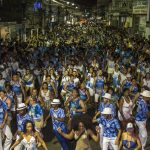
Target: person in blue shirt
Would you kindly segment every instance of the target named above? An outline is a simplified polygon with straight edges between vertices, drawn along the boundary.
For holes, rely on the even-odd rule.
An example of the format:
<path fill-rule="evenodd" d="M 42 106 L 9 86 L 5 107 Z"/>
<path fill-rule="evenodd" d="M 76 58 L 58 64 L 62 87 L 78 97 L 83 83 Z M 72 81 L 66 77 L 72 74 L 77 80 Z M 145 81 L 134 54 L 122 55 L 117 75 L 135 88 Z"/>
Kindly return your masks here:
<path fill-rule="evenodd" d="M 17 111 L 18 111 L 17 118 L 17 130 L 14 136 L 14 140 L 16 137 L 16 140 L 18 140 L 20 135 L 22 134 L 20 133 L 24 131 L 24 124 L 25 124 L 27 120 L 29 120 L 33 122 L 34 122 L 32 118 L 27 112 L 27 107 L 24 103 L 20 103 L 18 106 Z M 23 145 L 21 143 L 17 145 L 14 149 L 14 150 L 18 150 L 22 149 Z"/>
<path fill-rule="evenodd" d="M 0 150 L 9 150 L 10 147 L 12 142 L 12 135 L 11 131 L 9 127 L 6 123 L 8 116 L 7 110 L 8 108 L 6 104 L 6 103 L 1 100 L 0 101 Z M 3 146 L 2 144 L 2 133 L 6 136 L 6 140 L 5 141 Z"/>
<path fill-rule="evenodd" d="M 59 107 L 60 103 L 60 100 L 58 99 L 53 99 L 52 104 L 51 102 L 52 108 L 50 108 L 50 110 L 49 114 L 46 118 L 45 121 L 45 125 L 47 121 L 49 118 L 52 118 L 53 130 L 54 133 L 56 137 L 60 143 L 62 147 L 63 150 L 69 150 L 68 146 L 68 142 L 63 136 L 58 133 L 58 129 L 61 128 L 63 132 L 65 132 L 66 134 L 67 131 L 65 123 L 65 113 L 63 109 Z"/>
<path fill-rule="evenodd" d="M 74 88 L 72 92 L 72 96 L 68 98 L 69 99 L 65 102 L 65 106 L 68 107 L 69 105 L 69 109 L 70 119 L 73 118 L 73 117 L 78 115 L 78 116 L 83 114 L 86 113 L 87 109 L 86 111 L 86 106 L 79 96 L 79 90 L 76 88 Z"/>
<path fill-rule="evenodd" d="M 99 70 L 98 73 L 98 75 L 95 79 L 95 90 L 96 88 L 95 93 L 95 102 L 99 102 L 99 98 L 102 94 L 102 91 L 104 87 L 105 78 L 104 78 L 102 70 Z"/>
<path fill-rule="evenodd" d="M 27 67 L 25 75 L 23 77 L 23 82 L 25 86 L 25 92 L 27 93 L 29 90 L 31 94 L 32 92 L 33 87 L 34 89 L 34 79 L 33 74 L 32 74 L 30 69 L 28 68 Z"/>
<path fill-rule="evenodd" d="M 24 88 L 22 83 L 19 78 L 20 77 L 16 74 L 14 74 L 12 78 L 11 84 L 12 88 L 12 92 L 13 91 L 15 95 L 17 100 L 16 103 L 19 104 L 17 103 L 22 103 L 22 99 L 24 95 L 24 98 L 26 96 Z"/>
<path fill-rule="evenodd" d="M 127 74 L 126 79 L 127 77 L 127 79 L 123 81 L 122 88 L 124 89 L 128 88 L 129 90 L 132 85 L 131 79 L 132 79 L 130 74 Z"/>
<path fill-rule="evenodd" d="M 100 103 L 98 108 L 98 112 L 96 113 L 95 118 L 97 118 L 100 114 L 101 116 L 101 112 L 103 112 L 104 108 L 108 108 L 108 107 L 112 109 L 112 114 L 113 112 L 112 116 L 115 117 L 116 115 L 116 109 L 115 105 L 111 103 L 112 96 L 110 95 L 112 94 L 106 93 L 105 94 L 103 97 L 103 102 Z"/>
<path fill-rule="evenodd" d="M 130 92 L 132 93 L 130 93 L 132 100 L 134 98 L 136 94 L 140 91 L 140 87 L 137 82 L 135 78 L 133 78 L 132 81 L 132 86 L 130 88 Z"/>
<path fill-rule="evenodd" d="M 5 79 L 3 79 L 3 75 L 1 73 L 0 75 L 0 90 L 4 90 L 5 84 Z"/>
<path fill-rule="evenodd" d="M 112 98 L 112 97 L 109 93 L 105 93 L 104 97 L 103 95 L 104 101 L 99 104 L 98 112 L 96 114 L 93 119 L 97 120 L 96 119 L 100 114 L 102 118 L 103 117 L 102 114 L 103 110 L 106 108 L 111 108 L 112 110 L 112 114 L 113 112 L 112 116 L 115 117 L 116 115 L 116 109 L 115 105 L 110 102 Z M 103 143 L 103 139 L 102 141 L 103 137 L 103 125 L 101 124 L 99 125 L 101 129 L 100 137 L 101 135 L 100 142 L 100 146 L 102 149 Z"/>
<path fill-rule="evenodd" d="M 112 116 L 112 112 L 111 108 L 108 108 L 108 107 L 104 109 L 102 113 L 105 116 L 101 116 L 101 117 L 97 119 L 93 119 L 93 123 L 97 122 L 98 123 L 102 125 L 103 127 L 103 142 L 102 149 L 104 150 L 108 150 L 110 145 L 113 149 L 114 150 L 118 150 L 118 146 L 121 135 L 121 128 L 118 120 L 113 117 Z"/>
<path fill-rule="evenodd" d="M 142 92 L 138 98 L 138 99 L 135 98 L 134 104 L 137 100 L 136 106 L 137 104 L 137 110 L 135 116 L 135 120 L 137 125 L 139 129 L 139 136 L 142 146 L 142 148 L 143 150 L 146 145 L 147 141 L 147 134 L 146 123 L 149 116 L 150 118 L 150 113 L 148 109 L 147 99 L 148 101 L 150 98 L 150 91 L 145 90 L 145 91 Z M 137 97 L 139 95 L 135 96 Z"/>
<path fill-rule="evenodd" d="M 35 98 L 30 98 L 30 103 L 28 111 L 30 116 L 33 118 L 35 125 L 35 129 L 39 132 L 40 132 L 43 126 L 43 110 L 39 103 L 37 103 L 37 99 Z"/>
<path fill-rule="evenodd" d="M 87 88 L 86 89 L 86 85 L 83 83 L 81 83 L 79 91 L 79 93 L 81 100 L 83 100 L 85 104 L 89 103 L 90 99 L 90 94 Z"/>
<path fill-rule="evenodd" d="M 48 85 L 48 89 L 50 92 L 54 92 L 55 94 L 56 96 L 57 94 L 57 92 L 56 87 L 54 82 L 56 81 L 52 80 L 50 75 L 49 74 L 46 78 L 46 81 Z"/>

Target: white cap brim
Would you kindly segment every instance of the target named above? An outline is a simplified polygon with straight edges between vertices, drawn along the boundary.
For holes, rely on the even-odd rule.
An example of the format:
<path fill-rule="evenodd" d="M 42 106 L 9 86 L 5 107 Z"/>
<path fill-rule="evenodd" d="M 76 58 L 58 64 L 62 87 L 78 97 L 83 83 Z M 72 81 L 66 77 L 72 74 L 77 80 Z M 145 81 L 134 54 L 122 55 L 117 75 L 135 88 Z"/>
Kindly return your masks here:
<path fill-rule="evenodd" d="M 59 105 L 61 103 L 53 103 L 52 101 L 51 105 Z"/>
<path fill-rule="evenodd" d="M 26 107 L 17 108 L 17 111 L 26 109 L 28 107 L 24 106 Z"/>
<path fill-rule="evenodd" d="M 150 96 L 146 95 L 142 93 L 140 93 L 141 96 L 150 98 Z"/>
<path fill-rule="evenodd" d="M 107 98 L 109 97 L 101 96 L 104 98 L 111 100 L 113 98 Z"/>

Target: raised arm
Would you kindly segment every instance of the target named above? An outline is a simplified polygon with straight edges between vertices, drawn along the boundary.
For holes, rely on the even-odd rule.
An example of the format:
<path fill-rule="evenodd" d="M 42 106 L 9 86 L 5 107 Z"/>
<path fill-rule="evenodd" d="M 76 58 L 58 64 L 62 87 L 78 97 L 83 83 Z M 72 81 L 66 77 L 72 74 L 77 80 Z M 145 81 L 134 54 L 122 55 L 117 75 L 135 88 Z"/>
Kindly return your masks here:
<path fill-rule="evenodd" d="M 13 150 L 23 139 L 23 135 L 20 135 L 20 138 L 11 146 L 10 150 Z"/>
<path fill-rule="evenodd" d="M 76 112 L 79 112 L 86 113 L 87 111 L 86 107 L 83 101 L 81 99 L 80 102 L 81 109 L 76 110 Z"/>
<path fill-rule="evenodd" d="M 137 136 L 137 148 L 136 146 L 135 150 L 141 150 L 142 148 L 142 146 L 139 138 Z"/>
<path fill-rule="evenodd" d="M 59 134 L 60 134 L 65 138 L 69 140 L 75 139 L 74 138 L 74 131 L 73 130 L 69 133 L 68 134 L 63 132 L 60 127 L 58 130 Z"/>
<path fill-rule="evenodd" d="M 122 135 L 119 146 L 118 150 L 121 150 L 122 148 L 122 142 L 124 134 L 122 134 Z"/>
<path fill-rule="evenodd" d="M 121 97 L 121 99 L 119 103 L 119 111 L 124 121 L 125 120 L 126 120 L 124 116 L 122 108 L 123 106 L 124 101 Z"/>
<path fill-rule="evenodd" d="M 92 130 L 91 131 L 89 128 L 88 133 L 90 136 L 95 142 L 99 142 L 100 138 L 100 130 L 98 129 L 97 128 L 96 135 L 94 134 Z"/>
<path fill-rule="evenodd" d="M 41 143 L 44 149 L 44 150 L 48 150 L 48 149 L 44 141 L 43 140 L 40 136 L 38 132 L 36 132 L 35 135 L 40 143 Z"/>

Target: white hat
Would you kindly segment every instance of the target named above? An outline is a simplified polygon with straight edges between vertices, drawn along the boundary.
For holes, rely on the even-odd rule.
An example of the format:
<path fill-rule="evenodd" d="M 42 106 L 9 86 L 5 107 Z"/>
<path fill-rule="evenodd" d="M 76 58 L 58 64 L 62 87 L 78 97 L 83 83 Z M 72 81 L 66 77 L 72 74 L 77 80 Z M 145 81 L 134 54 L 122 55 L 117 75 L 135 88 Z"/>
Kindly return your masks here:
<path fill-rule="evenodd" d="M 141 93 L 139 94 L 142 95 L 144 97 L 150 97 L 150 91 L 146 90 Z"/>
<path fill-rule="evenodd" d="M 107 107 L 108 108 L 104 108 L 104 110 L 100 113 L 108 115 L 112 114 L 112 112 L 111 108 Z"/>
<path fill-rule="evenodd" d="M 75 72 L 77 72 L 77 69 L 75 68 L 72 70 Z"/>
<path fill-rule="evenodd" d="M 60 100 L 58 99 L 52 99 L 54 100 L 50 103 L 53 105 L 59 105 L 60 104 Z"/>
<path fill-rule="evenodd" d="M 102 96 L 102 97 L 110 100 L 111 98 L 111 94 L 107 93 L 106 92 L 104 96 Z"/>
<path fill-rule="evenodd" d="M 126 128 L 129 129 L 129 128 L 133 128 L 133 124 L 132 123 L 128 123 Z"/>
<path fill-rule="evenodd" d="M 27 108 L 28 107 L 24 104 L 26 103 L 22 103 L 18 104 L 18 106 L 17 111 L 22 110 Z"/>
<path fill-rule="evenodd" d="M 131 78 L 131 74 L 127 74 L 126 78 L 127 76 L 127 78 Z"/>
<path fill-rule="evenodd" d="M 91 73 L 87 73 L 89 74 L 86 76 L 91 77 Z"/>

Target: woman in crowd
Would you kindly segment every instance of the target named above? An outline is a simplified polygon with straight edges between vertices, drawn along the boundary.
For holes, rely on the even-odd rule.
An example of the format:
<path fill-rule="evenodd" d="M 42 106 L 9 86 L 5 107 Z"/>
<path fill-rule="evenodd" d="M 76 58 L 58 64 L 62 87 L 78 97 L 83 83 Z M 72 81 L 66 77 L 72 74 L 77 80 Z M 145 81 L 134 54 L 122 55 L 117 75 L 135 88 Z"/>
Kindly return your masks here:
<path fill-rule="evenodd" d="M 71 132 L 67 134 L 63 132 L 61 128 L 58 129 L 58 132 L 65 138 L 69 140 L 75 139 L 76 141 L 76 145 L 75 150 L 92 150 L 92 146 L 91 148 L 89 139 L 90 137 L 93 141 L 98 142 L 99 142 L 100 137 L 99 136 L 100 131 L 99 127 L 96 127 L 96 134 L 93 132 L 92 127 L 91 120 L 90 122 L 88 117 L 87 117 L 80 116 L 80 119 L 78 115 L 76 119 L 76 116 L 72 121 L 72 128 Z"/>
<path fill-rule="evenodd" d="M 52 99 L 52 94 L 51 93 L 48 89 L 48 85 L 47 82 L 44 82 L 42 85 L 42 86 L 40 90 L 40 95 L 43 99 L 45 104 L 45 108 L 48 110 L 49 110 L 51 101 L 52 100 L 51 97 Z"/>
<path fill-rule="evenodd" d="M 33 73 L 32 75 L 30 69 L 26 69 L 26 72 L 23 78 L 23 81 L 25 85 L 25 87 L 26 95 L 29 91 L 31 94 L 33 87 L 34 89 L 34 82 Z"/>
<path fill-rule="evenodd" d="M 81 100 L 78 89 L 76 88 L 74 88 L 72 92 L 71 98 L 70 96 L 66 102 L 65 101 L 65 106 L 68 107 L 69 107 L 69 111 L 70 117 L 71 119 L 73 116 L 80 115 L 86 113 L 87 109 L 86 111 L 86 106 L 84 102 L 82 101 L 84 100 Z"/>
<path fill-rule="evenodd" d="M 120 100 L 119 103 L 119 107 L 118 116 L 120 121 L 121 121 L 123 126 L 125 127 L 127 122 L 130 121 L 132 121 L 133 118 L 132 117 L 133 103 L 134 102 L 130 99 L 129 95 L 130 91 L 129 89 L 124 89 L 123 91 L 123 95 Z"/>
<path fill-rule="evenodd" d="M 34 98 L 34 100 L 35 98 L 37 103 L 39 103 L 43 108 L 45 104 L 43 98 L 39 95 L 38 94 L 38 90 L 34 88 L 32 91 L 31 95 L 28 97 L 27 97 L 25 102 L 27 106 L 30 102 L 30 99 Z"/>
<path fill-rule="evenodd" d="M 46 76 L 47 78 L 48 73 L 47 69 L 45 69 L 43 70 L 42 83 L 46 81 Z"/>
<path fill-rule="evenodd" d="M 35 131 L 33 122 L 32 122 L 28 120 L 27 120 L 24 126 L 24 130 L 19 139 L 11 146 L 10 150 L 12 150 L 20 143 L 24 146 L 24 150 L 38 150 L 36 141 L 38 140 L 41 143 L 44 150 L 48 150 L 48 149 L 45 143 L 41 137 L 40 137 L 39 133 Z"/>
<path fill-rule="evenodd" d="M 50 92 L 54 92 L 55 96 L 57 95 L 56 87 L 55 82 L 56 81 L 52 79 L 50 75 L 49 74 L 46 78 L 46 81 L 48 85 L 48 89 Z"/>
<path fill-rule="evenodd" d="M 141 150 L 142 147 L 141 144 L 139 137 L 137 135 L 136 136 L 135 129 L 132 123 L 128 123 L 126 127 L 126 131 L 122 133 L 122 135 L 120 143 L 119 148 L 118 150 Z"/>
<path fill-rule="evenodd" d="M 22 82 L 21 83 L 17 74 L 14 74 L 12 77 L 12 81 L 10 82 L 12 87 L 12 91 L 13 91 L 16 97 L 16 104 L 19 105 L 17 104 L 22 103 L 23 99 L 23 96 L 25 99 L 26 95 Z"/>
<path fill-rule="evenodd" d="M 106 82 L 105 76 L 104 78 L 102 70 L 100 70 L 97 72 L 98 74 L 95 79 L 95 90 L 96 88 L 95 93 L 95 102 L 99 103 L 97 102 L 99 102 L 99 97 L 101 97 L 102 91 L 104 87 L 104 83 Z"/>
<path fill-rule="evenodd" d="M 14 118 L 15 115 L 16 107 L 17 106 L 16 103 L 16 98 L 14 92 L 13 93 L 12 88 L 10 84 L 11 83 L 9 83 L 5 84 L 6 97 L 7 96 L 11 101 L 11 107 L 10 111 L 12 112 Z"/>
<path fill-rule="evenodd" d="M 90 101 L 90 96 L 89 91 L 86 87 L 85 83 L 81 83 L 79 91 L 79 94 L 82 101 L 83 99 L 83 102 L 87 105 Z"/>

